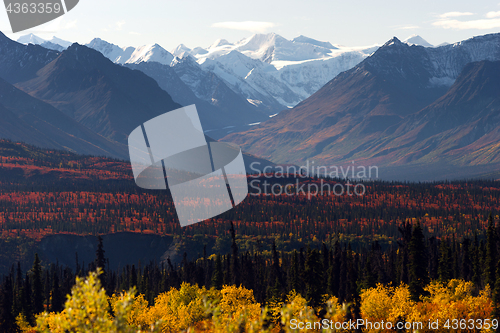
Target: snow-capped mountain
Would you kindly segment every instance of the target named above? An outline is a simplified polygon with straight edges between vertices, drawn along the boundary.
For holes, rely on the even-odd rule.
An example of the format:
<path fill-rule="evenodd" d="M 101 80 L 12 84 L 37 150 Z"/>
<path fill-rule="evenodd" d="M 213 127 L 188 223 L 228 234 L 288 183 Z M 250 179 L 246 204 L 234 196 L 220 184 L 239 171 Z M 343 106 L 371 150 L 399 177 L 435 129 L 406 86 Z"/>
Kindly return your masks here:
<path fill-rule="evenodd" d="M 22 36 L 17 39 L 17 43 L 18 42 L 25 45 L 30 44 L 39 45 L 46 41 L 46 40 L 39 37 L 31 33 L 30 34 Z"/>
<path fill-rule="evenodd" d="M 157 44 L 153 44 L 151 45 L 146 45 L 138 47 L 134 51 L 130 56 L 126 63 L 132 63 L 137 64 L 143 62 L 158 62 L 162 64 L 170 64 L 174 58 L 172 54 Z"/>
<path fill-rule="evenodd" d="M 127 63 L 136 64 L 143 62 L 158 62 L 162 64 L 170 64 L 174 57 L 171 53 L 167 51 L 158 44 L 145 45 L 137 48 L 131 47 L 122 48 L 114 44 L 105 41 L 99 38 L 94 38 L 93 40 L 85 45 L 100 52 L 109 59 L 116 63 L 123 64 Z"/>
<path fill-rule="evenodd" d="M 207 49 L 208 53 L 202 56 L 213 59 L 230 52 L 234 50 L 238 51 L 251 58 L 260 60 L 264 62 L 271 63 L 278 60 L 285 61 L 299 61 L 323 58 L 328 57 L 332 49 L 337 49 L 329 43 L 324 43 L 302 36 L 298 37 L 298 41 L 290 41 L 275 33 L 267 34 L 255 34 L 248 38 L 243 39 L 233 44 L 223 39 L 218 40 Z M 323 46 L 317 44 L 323 44 Z"/>
<path fill-rule="evenodd" d="M 410 36 L 407 39 L 403 40 L 403 42 L 409 45 L 418 45 L 426 47 L 433 47 L 433 45 L 429 43 L 424 39 L 420 36 L 415 34 Z"/>
<path fill-rule="evenodd" d="M 367 48 L 347 48 L 339 46 L 334 46 L 328 42 L 322 42 L 304 36 L 300 36 L 290 41 L 274 33 L 268 34 L 257 34 L 233 44 L 225 40 L 218 40 L 202 53 L 189 53 L 195 57 L 204 69 L 213 71 L 223 79 L 234 90 L 243 94 L 247 99 L 260 103 L 264 103 L 261 96 L 274 99 L 284 108 L 292 107 L 309 96 L 342 71 L 350 69 L 376 50 L 378 46 Z"/>
<path fill-rule="evenodd" d="M 95 38 L 85 45 L 100 52 L 106 57 L 115 63 L 124 64 L 130 57 L 135 50 L 136 49 L 132 47 L 122 48 L 116 45 L 103 40 L 99 38 Z"/>
<path fill-rule="evenodd" d="M 379 46 L 349 48 L 317 40 L 304 36 L 300 36 L 292 40 L 288 40 L 275 33 L 257 34 L 234 43 L 221 39 L 217 40 L 207 48 L 196 47 L 192 49 L 182 43 L 170 53 L 157 44 L 135 48 L 123 48 L 96 38 L 86 45 L 99 51 L 115 63 L 123 64 L 127 63 L 154 62 L 169 64 L 175 69 L 176 66 L 186 66 L 185 62 L 179 60 L 189 57 L 193 61 L 189 63 L 189 72 L 185 68 L 175 70 L 182 73 L 181 79 L 192 89 L 196 96 L 212 103 L 208 91 L 213 91 L 216 87 L 207 88 L 201 86 L 197 80 L 206 75 L 202 72 L 215 74 L 228 87 L 246 101 L 270 115 L 277 113 L 284 109 L 294 106 L 312 94 L 341 72 L 350 69 L 375 51 Z"/>
<path fill-rule="evenodd" d="M 58 51 L 62 51 L 71 45 L 72 43 L 54 36 L 50 40 L 46 40 L 35 35 L 31 33 L 30 34 L 22 36 L 17 39 L 17 42 L 27 45 L 29 44 L 40 45 L 46 48 Z"/>

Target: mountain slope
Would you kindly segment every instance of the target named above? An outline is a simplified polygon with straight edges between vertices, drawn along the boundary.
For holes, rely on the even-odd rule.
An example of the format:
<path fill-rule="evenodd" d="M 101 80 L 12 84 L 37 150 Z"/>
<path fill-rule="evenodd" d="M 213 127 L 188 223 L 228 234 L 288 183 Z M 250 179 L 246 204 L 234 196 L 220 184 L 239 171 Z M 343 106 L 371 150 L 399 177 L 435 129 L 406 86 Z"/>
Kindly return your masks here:
<path fill-rule="evenodd" d="M 15 83 L 24 81 L 33 78 L 38 70 L 56 58 L 60 54 L 58 52 L 44 48 L 38 45 L 29 44 L 25 45 L 12 41 L 0 32 L 0 77 L 10 83 Z"/>
<path fill-rule="evenodd" d="M 423 108 L 444 93 L 445 89 L 428 87 L 429 76 L 422 61 L 425 57 L 425 48 L 415 46 L 411 47 L 394 38 L 388 42 L 373 55 L 354 68 L 340 74 L 317 92 L 294 108 L 283 112 L 252 130 L 228 137 L 252 153 L 284 163 L 294 163 L 322 154 L 324 150 L 330 154 L 332 159 L 346 158 L 354 150 L 377 137 L 390 126 L 398 123 L 406 116 Z M 343 143 L 333 150 L 329 146 L 336 143 Z"/>
<path fill-rule="evenodd" d="M 394 139 L 388 144 L 384 151 L 378 152 L 378 157 L 384 156 L 384 152 L 391 152 L 394 165 L 406 162 L 428 163 L 438 158 L 453 163 L 463 165 L 477 165 L 491 163 L 500 163 L 500 62 L 481 61 L 466 65 L 454 84 L 446 94 L 436 101 L 419 112 L 409 117 L 403 123 L 394 133 Z"/>
<path fill-rule="evenodd" d="M 127 146 L 111 141 L 94 133 L 90 130 L 64 114 L 50 105 L 36 99 L 25 93 L 1 79 L 0 80 L 0 112 L 2 121 L 0 123 L 0 137 L 16 141 L 21 141 L 47 148 L 62 149 L 92 155 L 103 155 L 121 158 L 127 158 Z"/>
<path fill-rule="evenodd" d="M 18 84 L 19 87 L 33 96 L 48 102 L 79 122 L 99 134 L 113 140 L 126 144 L 126 139 L 130 132 L 147 120 L 179 107 L 166 92 L 162 90 L 154 80 L 142 73 L 114 64 L 97 51 L 75 43 L 62 53 L 53 61 L 37 72 L 36 78 Z"/>
<path fill-rule="evenodd" d="M 430 152 L 441 144 L 436 142 L 432 145 L 425 145 L 426 136 L 418 135 L 414 138 L 405 137 L 411 129 L 406 127 L 417 122 L 423 114 L 415 114 L 445 94 L 448 88 L 471 61 L 478 60 L 500 59 L 500 34 L 492 34 L 437 48 L 426 48 L 419 46 L 410 46 L 394 38 L 388 42 L 370 57 L 354 68 L 339 75 L 316 93 L 292 109 L 286 111 L 246 132 L 232 134 L 224 139 L 236 142 L 252 153 L 279 163 L 300 163 L 308 159 L 329 163 L 349 163 L 353 160 L 380 165 L 404 165 L 408 163 L 417 163 L 422 156 L 428 155 L 429 159 L 420 161 L 430 163 Z M 440 156 L 445 150 L 436 150 L 434 162 L 459 163 L 460 158 L 450 159 Z M 451 141 L 463 139 L 468 147 L 470 138 L 479 139 L 473 136 L 460 138 L 456 137 Z M 421 153 L 410 158 L 406 155 L 414 150 Z M 495 140 L 485 139 L 486 146 L 479 146 L 483 149 Z M 495 130 L 490 130 L 488 135 L 495 139 Z M 436 114 L 443 112 L 443 106 L 432 106 L 440 110 Z M 450 116 L 443 116 L 444 120 L 450 121 Z M 463 90 L 454 97 L 464 95 Z M 473 121 L 469 119 L 466 124 L 471 125 Z M 476 133 L 480 127 L 476 124 Z M 398 150 L 402 146 L 407 150 Z M 463 86 L 462 77 L 459 82 Z"/>
<path fill-rule="evenodd" d="M 170 94 L 175 101 L 182 105 L 188 105 L 195 104 L 205 131 L 210 131 L 210 135 L 216 139 L 228 133 L 229 129 L 221 130 L 230 126 L 230 128 L 260 121 L 267 119 L 267 116 L 258 111 L 255 107 L 238 98 L 233 99 L 224 97 L 218 102 L 221 97 L 217 94 L 220 90 L 214 90 L 213 94 L 209 95 L 210 101 L 216 105 L 210 103 L 197 97 L 193 92 L 179 77 L 172 67 L 155 62 L 142 62 L 138 64 L 125 64 L 126 67 L 139 70 L 156 80 L 159 86 Z M 211 82 L 206 84 L 213 84 Z M 223 85 L 223 83 L 218 84 Z"/>

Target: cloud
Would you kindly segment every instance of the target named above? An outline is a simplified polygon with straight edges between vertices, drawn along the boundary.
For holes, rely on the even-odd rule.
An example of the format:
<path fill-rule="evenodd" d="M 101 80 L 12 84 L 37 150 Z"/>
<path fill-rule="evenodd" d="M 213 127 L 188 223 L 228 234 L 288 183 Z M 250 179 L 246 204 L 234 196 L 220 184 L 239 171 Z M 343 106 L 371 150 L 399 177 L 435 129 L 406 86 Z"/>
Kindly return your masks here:
<path fill-rule="evenodd" d="M 248 21 L 244 21 L 240 22 L 222 22 L 214 23 L 211 27 L 237 30 L 241 30 L 261 33 L 267 30 L 276 26 L 277 25 L 271 22 Z"/>
<path fill-rule="evenodd" d="M 396 29 L 401 30 L 411 30 L 418 29 L 421 27 L 414 25 L 410 25 L 408 26 L 404 26 L 396 28 Z"/>
<path fill-rule="evenodd" d="M 126 22 L 123 20 L 115 22 L 114 27 L 116 31 L 118 31 L 122 30 L 123 24 L 124 26 Z"/>
<path fill-rule="evenodd" d="M 500 11 L 495 12 L 491 11 L 493 12 L 488 12 L 486 15 L 487 18 L 493 18 L 500 17 Z"/>
<path fill-rule="evenodd" d="M 140 33 L 132 31 L 130 31 L 129 34 L 134 35 L 138 35 L 136 36 L 142 35 Z"/>
<path fill-rule="evenodd" d="M 469 29 L 473 29 L 484 30 L 491 29 L 500 28 L 500 18 L 496 19 L 481 19 L 468 21 L 448 20 L 444 20 L 438 21 L 433 23 L 434 26 L 439 26 L 446 29 L 464 30 Z"/>
<path fill-rule="evenodd" d="M 471 29 L 484 30 L 500 28 L 500 11 L 498 12 L 490 12 L 485 15 L 486 18 L 481 19 L 469 20 L 462 21 L 454 18 L 464 16 L 473 15 L 472 13 L 458 12 L 450 12 L 440 15 L 438 20 L 432 23 L 432 25 L 446 29 L 464 30 Z"/>
<path fill-rule="evenodd" d="M 467 16 L 474 15 L 473 13 L 469 12 L 458 12 L 454 11 L 456 12 L 448 12 L 440 15 L 439 17 L 443 19 L 447 18 L 456 17 Z"/>

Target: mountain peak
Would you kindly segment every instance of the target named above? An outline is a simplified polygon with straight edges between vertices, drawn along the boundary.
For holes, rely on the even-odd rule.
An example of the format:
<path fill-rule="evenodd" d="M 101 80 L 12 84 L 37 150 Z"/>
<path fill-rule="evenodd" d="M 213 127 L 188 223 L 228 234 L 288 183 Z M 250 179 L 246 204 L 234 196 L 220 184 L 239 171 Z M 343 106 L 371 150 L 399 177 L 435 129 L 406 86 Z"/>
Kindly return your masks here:
<path fill-rule="evenodd" d="M 233 45 L 225 39 L 218 39 L 208 48 L 214 48 L 227 45 Z"/>
<path fill-rule="evenodd" d="M 38 45 L 41 44 L 47 40 L 41 38 L 37 36 L 32 33 L 29 34 L 25 35 L 18 38 L 17 41 L 18 42 L 26 45 L 31 43 L 32 44 Z"/>
<path fill-rule="evenodd" d="M 124 63 L 133 63 L 137 64 L 141 62 L 153 61 L 158 62 L 165 65 L 169 65 L 175 57 L 173 55 L 158 44 L 152 44 L 138 47 L 130 56 L 130 58 Z"/>
<path fill-rule="evenodd" d="M 384 44 L 381 48 L 382 48 L 393 45 L 402 45 L 402 43 L 398 38 L 394 36 L 393 38 L 392 38 Z"/>
<path fill-rule="evenodd" d="M 410 45 L 418 45 L 426 47 L 433 47 L 433 45 L 429 43 L 424 39 L 420 36 L 415 34 L 410 36 L 402 42 Z"/>
<path fill-rule="evenodd" d="M 305 43 L 314 45 L 330 49 L 338 49 L 329 42 L 325 42 L 319 41 L 315 39 L 302 35 L 300 35 L 292 40 L 292 42 L 299 43 Z"/>

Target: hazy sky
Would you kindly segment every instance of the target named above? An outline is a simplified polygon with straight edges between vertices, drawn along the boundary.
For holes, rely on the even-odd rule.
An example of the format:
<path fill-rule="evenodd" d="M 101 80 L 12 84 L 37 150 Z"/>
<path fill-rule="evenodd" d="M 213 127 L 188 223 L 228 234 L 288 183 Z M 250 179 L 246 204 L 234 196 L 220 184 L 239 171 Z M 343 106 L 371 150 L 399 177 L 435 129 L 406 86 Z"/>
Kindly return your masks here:
<path fill-rule="evenodd" d="M 225 0 L 179 0 L 175 1 L 131 0 L 81 0 L 77 6 L 61 18 L 32 29 L 12 34 L 5 10 L 0 10 L 0 30 L 14 40 L 30 32 L 49 40 L 53 35 L 66 40 L 86 43 L 96 36 L 120 46 L 138 46 L 157 42 L 169 51 L 181 43 L 191 48 L 198 46 L 206 47 L 220 37 L 234 42 L 256 33 L 276 32 L 286 38 L 291 39 L 301 34 L 323 41 L 349 46 L 380 44 L 394 36 L 403 39 L 413 34 L 418 34 L 435 46 L 443 42 L 455 42 L 474 36 L 500 31 L 500 0 L 473 1 L 467 0 L 422 0 L 418 1 L 392 0 L 385 1 L 327 0 L 259 0 L 247 1 Z"/>

